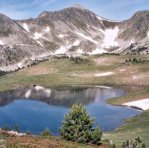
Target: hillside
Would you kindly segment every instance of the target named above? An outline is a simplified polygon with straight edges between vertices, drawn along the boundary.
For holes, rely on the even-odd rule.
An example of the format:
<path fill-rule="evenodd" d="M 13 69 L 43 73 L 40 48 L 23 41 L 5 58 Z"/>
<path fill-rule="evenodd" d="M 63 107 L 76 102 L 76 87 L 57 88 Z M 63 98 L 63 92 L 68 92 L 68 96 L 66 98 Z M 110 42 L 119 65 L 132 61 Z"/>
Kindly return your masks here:
<path fill-rule="evenodd" d="M 136 54 L 148 54 L 149 48 L 149 30 L 148 26 L 149 20 L 149 11 L 141 11 L 134 14 L 130 19 L 120 22 L 115 22 L 101 17 L 90 11 L 85 8 L 75 6 L 67 8 L 58 11 L 51 12 L 49 11 L 45 11 L 41 13 L 38 17 L 34 19 L 18 20 L 14 20 L 0 13 L 0 70 L 5 71 L 13 71 L 31 65 L 35 62 L 42 61 L 47 59 L 56 55 L 81 56 L 87 54 L 92 55 L 105 53 Z"/>

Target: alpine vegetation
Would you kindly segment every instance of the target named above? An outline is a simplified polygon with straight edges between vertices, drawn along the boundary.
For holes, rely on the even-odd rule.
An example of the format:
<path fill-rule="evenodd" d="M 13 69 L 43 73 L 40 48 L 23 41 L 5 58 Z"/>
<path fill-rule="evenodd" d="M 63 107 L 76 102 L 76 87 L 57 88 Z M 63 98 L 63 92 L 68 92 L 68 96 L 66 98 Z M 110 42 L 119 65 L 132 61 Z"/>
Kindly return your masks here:
<path fill-rule="evenodd" d="M 85 106 L 79 105 L 73 105 L 71 110 L 65 117 L 62 125 L 60 129 L 60 134 L 63 139 L 72 141 L 82 143 L 91 143 L 99 145 L 101 142 L 102 133 L 100 129 L 97 127 L 95 128 L 93 127 L 94 123 L 94 119 L 91 118 L 87 112 L 87 110 L 83 107 Z"/>

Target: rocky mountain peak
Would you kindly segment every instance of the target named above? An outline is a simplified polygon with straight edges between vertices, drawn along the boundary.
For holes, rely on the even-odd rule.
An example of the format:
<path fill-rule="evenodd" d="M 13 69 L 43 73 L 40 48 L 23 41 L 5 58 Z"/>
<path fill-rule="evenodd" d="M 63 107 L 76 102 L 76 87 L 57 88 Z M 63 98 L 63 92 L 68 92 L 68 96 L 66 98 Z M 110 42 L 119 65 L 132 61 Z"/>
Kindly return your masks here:
<path fill-rule="evenodd" d="M 72 7 L 80 9 L 88 9 L 83 6 L 79 4 L 75 4 L 70 7 Z"/>
<path fill-rule="evenodd" d="M 143 11 L 139 11 L 135 13 L 132 17 L 132 18 L 136 18 L 145 16 L 149 16 L 149 10 L 145 10 Z"/>
<path fill-rule="evenodd" d="M 49 11 L 44 11 L 40 14 L 39 15 L 38 17 L 40 18 L 44 17 L 48 17 L 49 15 Z"/>

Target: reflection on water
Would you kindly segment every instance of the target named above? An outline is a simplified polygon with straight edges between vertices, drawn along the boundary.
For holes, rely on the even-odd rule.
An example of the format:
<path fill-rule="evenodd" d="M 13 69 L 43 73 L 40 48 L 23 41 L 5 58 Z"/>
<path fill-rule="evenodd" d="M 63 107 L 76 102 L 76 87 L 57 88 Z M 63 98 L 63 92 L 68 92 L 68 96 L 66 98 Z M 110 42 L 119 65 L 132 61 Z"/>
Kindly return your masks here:
<path fill-rule="evenodd" d="M 139 111 L 132 109 L 118 106 L 114 106 L 106 104 L 105 100 L 112 97 L 116 97 L 120 96 L 125 95 L 125 90 L 117 88 L 102 87 L 90 88 L 79 88 L 57 89 L 49 89 L 39 86 L 32 86 L 28 87 L 22 87 L 15 90 L 0 92 L 0 126 L 6 124 L 12 127 L 17 124 L 22 132 L 29 130 L 34 134 L 38 134 L 46 128 L 48 127 L 54 135 L 58 135 L 58 130 L 66 112 L 67 114 L 70 108 L 74 104 L 82 104 L 86 106 L 88 111 L 92 117 L 96 117 L 96 121 L 95 125 L 99 125 L 105 131 L 109 131 L 114 129 L 121 125 L 124 119 L 135 115 L 139 113 Z"/>

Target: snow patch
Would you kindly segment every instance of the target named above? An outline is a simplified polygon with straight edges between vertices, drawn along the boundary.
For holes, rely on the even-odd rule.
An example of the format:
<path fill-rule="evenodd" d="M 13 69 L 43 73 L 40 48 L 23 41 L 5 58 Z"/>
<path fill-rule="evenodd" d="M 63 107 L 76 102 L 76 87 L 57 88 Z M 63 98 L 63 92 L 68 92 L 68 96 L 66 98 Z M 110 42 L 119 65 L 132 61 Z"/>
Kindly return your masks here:
<path fill-rule="evenodd" d="M 96 77 L 100 77 L 113 75 L 115 73 L 113 72 L 107 72 L 103 73 L 99 73 L 94 75 Z"/>
<path fill-rule="evenodd" d="M 56 53 L 54 54 L 64 54 L 73 46 L 71 45 L 65 45 L 67 46 L 62 46 L 54 52 Z"/>
<path fill-rule="evenodd" d="M 59 34 L 58 37 L 60 38 L 64 38 L 66 36 L 63 34 Z"/>
<path fill-rule="evenodd" d="M 2 40 L 0 40 L 0 45 L 4 45 L 4 44 Z"/>
<path fill-rule="evenodd" d="M 44 30 L 44 32 L 49 32 L 50 31 L 50 27 L 48 25 Z"/>
<path fill-rule="evenodd" d="M 80 32 L 76 32 L 76 34 L 85 39 L 95 44 L 97 44 L 99 43 L 95 40 L 94 40 L 90 37 Z"/>
<path fill-rule="evenodd" d="M 42 46 L 43 48 L 43 44 L 39 41 L 35 41 Z"/>
<path fill-rule="evenodd" d="M 46 38 L 42 36 L 45 35 L 49 30 L 50 32 L 50 28 L 48 27 L 46 27 L 43 31 L 42 33 L 36 32 L 34 34 L 33 39 L 36 40 L 40 39 L 41 38 L 47 40 L 49 39 Z M 39 43 L 40 45 L 42 44 L 40 43 Z"/>
<path fill-rule="evenodd" d="M 91 52 L 89 52 L 90 55 L 94 55 L 99 54 L 107 53 L 107 51 L 103 49 L 96 48 L 96 49 Z"/>
<path fill-rule="evenodd" d="M 149 32 L 148 30 L 147 36 L 149 37 Z"/>
<path fill-rule="evenodd" d="M 40 38 L 42 38 L 43 34 L 41 33 L 35 32 L 34 35 L 33 39 L 34 38 L 36 40 Z"/>
<path fill-rule="evenodd" d="M 23 28 L 28 32 L 30 32 L 28 25 L 25 23 L 23 23 Z"/>
<path fill-rule="evenodd" d="M 18 68 L 22 68 L 23 67 L 23 63 L 19 63 L 17 64 Z"/>
<path fill-rule="evenodd" d="M 101 20 L 104 18 L 97 16 L 98 19 Z"/>
<path fill-rule="evenodd" d="M 137 107 L 142 109 L 143 110 L 148 110 L 149 108 L 149 99 L 148 98 L 146 99 L 136 101 L 128 102 L 129 103 L 124 103 L 123 105 L 131 107 Z"/>
<path fill-rule="evenodd" d="M 57 50 L 56 50 L 55 54 L 63 54 L 67 52 L 67 48 L 63 46 L 62 46 Z"/>
<path fill-rule="evenodd" d="M 113 29 L 107 29 L 103 32 L 104 36 L 104 40 L 103 41 L 104 43 L 102 45 L 103 48 L 108 48 L 114 46 L 118 46 L 118 42 L 115 41 L 115 40 L 118 35 L 119 29 L 120 28 L 116 27 Z"/>
<path fill-rule="evenodd" d="M 80 43 L 79 39 L 78 41 L 77 39 L 73 44 L 73 46 L 78 46 Z"/>
<path fill-rule="evenodd" d="M 133 39 L 132 39 L 129 44 L 128 47 L 135 42 Z"/>
<path fill-rule="evenodd" d="M 79 54 L 83 54 L 85 52 L 81 49 L 78 49 L 76 52 Z"/>
<path fill-rule="evenodd" d="M 103 33 L 104 33 L 104 30 L 94 27 L 91 28 L 93 28 Z"/>

